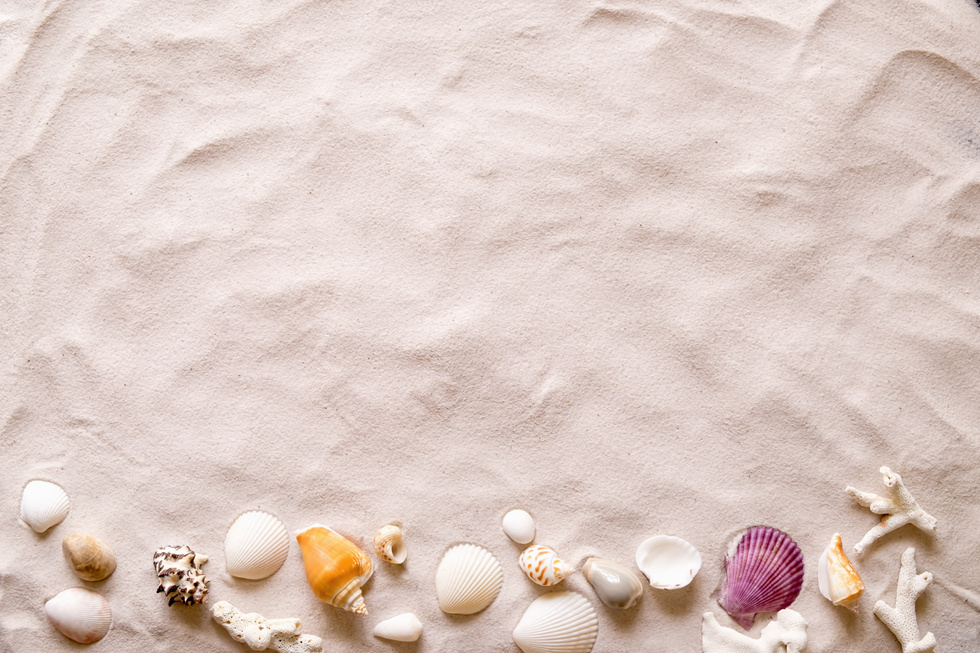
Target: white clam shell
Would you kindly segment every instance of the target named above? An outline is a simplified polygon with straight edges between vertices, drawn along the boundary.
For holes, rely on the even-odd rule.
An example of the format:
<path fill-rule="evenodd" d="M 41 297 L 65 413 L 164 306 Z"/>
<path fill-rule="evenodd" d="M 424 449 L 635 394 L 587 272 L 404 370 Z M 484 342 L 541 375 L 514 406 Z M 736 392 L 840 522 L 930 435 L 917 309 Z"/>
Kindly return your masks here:
<path fill-rule="evenodd" d="M 648 579 L 652 587 L 662 589 L 676 589 L 687 586 L 697 574 L 702 564 L 701 555 L 693 545 L 678 537 L 659 535 L 650 538 L 641 543 L 636 552 L 636 564 Z"/>
<path fill-rule="evenodd" d="M 473 614 L 482 610 L 491 604 L 498 594 L 503 583 L 503 571 L 499 562 L 488 550 L 476 544 L 460 544 L 452 547 L 445 553 L 436 573 L 436 588 L 439 605 L 444 612 L 451 614 Z"/>
<path fill-rule="evenodd" d="M 536 531 L 536 526 L 534 521 L 530 514 L 521 509 L 515 509 L 508 512 L 504 517 L 502 521 L 502 527 L 506 535 L 515 542 L 521 544 L 528 544 L 533 541 Z"/>
<path fill-rule="evenodd" d="M 383 621 L 376 625 L 373 631 L 374 636 L 395 641 L 412 642 L 417 641 L 422 632 L 423 628 L 421 621 L 412 613 L 405 613 Z"/>
<path fill-rule="evenodd" d="M 562 560 L 554 549 L 541 545 L 532 545 L 524 550 L 519 559 L 519 564 L 526 575 L 534 582 L 539 585 L 546 586 L 556 585 L 575 571 L 572 567 Z"/>
<path fill-rule="evenodd" d="M 262 511 L 251 511 L 243 514 L 233 523 L 226 535 L 224 547 L 226 569 L 230 575 L 240 578 L 255 580 L 269 577 L 281 567 L 287 558 L 289 547 L 289 536 L 285 527 L 275 516 Z"/>
<path fill-rule="evenodd" d="M 640 579 L 630 570 L 614 562 L 599 558 L 589 558 L 583 568 L 583 574 L 594 588 L 597 595 L 605 606 L 615 609 L 627 609 L 631 607 L 639 600 L 643 591 L 643 585 Z"/>
<path fill-rule="evenodd" d="M 105 636 L 111 626 L 112 616 L 108 603 L 100 594 L 84 588 L 72 588 L 63 591 L 52 598 L 44 606 L 47 617 L 62 634 L 76 642 L 86 644 L 97 642 Z"/>
<path fill-rule="evenodd" d="M 67 495 L 61 487 L 51 482 L 40 480 L 32 480 L 24 488 L 21 504 L 21 519 L 37 532 L 42 533 L 63 521 L 68 514 L 70 507 L 70 503 Z"/>
<path fill-rule="evenodd" d="M 589 601 L 583 595 L 570 591 L 545 593 L 530 604 L 513 633 L 513 640 L 524 653 L 589 653 L 593 648 L 598 632 L 598 620 L 595 612 Z"/>

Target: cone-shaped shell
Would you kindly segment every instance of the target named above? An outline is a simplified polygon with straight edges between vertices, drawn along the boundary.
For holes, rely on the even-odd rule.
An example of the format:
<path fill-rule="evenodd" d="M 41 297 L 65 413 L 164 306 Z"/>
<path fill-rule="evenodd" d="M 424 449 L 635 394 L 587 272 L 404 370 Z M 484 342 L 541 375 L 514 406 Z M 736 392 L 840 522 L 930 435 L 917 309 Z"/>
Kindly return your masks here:
<path fill-rule="evenodd" d="M 693 545 L 678 537 L 657 534 L 641 543 L 636 552 L 636 564 L 648 579 L 653 588 L 672 590 L 681 588 L 690 584 L 699 571 L 702 563 L 701 555 Z"/>
<path fill-rule="evenodd" d="M 599 558 L 589 558 L 583 567 L 583 574 L 594 588 L 598 597 L 608 607 L 615 609 L 627 609 L 633 606 L 641 596 L 643 591 L 643 585 L 639 578 L 630 570 L 614 562 Z"/>
<path fill-rule="evenodd" d="M 395 641 L 410 642 L 416 641 L 421 635 L 423 628 L 422 624 L 415 614 L 411 613 L 405 613 L 383 621 L 376 625 L 373 631 L 374 636 Z"/>
<path fill-rule="evenodd" d="M 843 549 L 841 537 L 835 533 L 830 544 L 818 561 L 818 584 L 821 594 L 834 604 L 853 609 L 855 604 L 863 593 L 864 585 L 858 573 L 851 564 Z"/>
<path fill-rule="evenodd" d="M 272 515 L 262 511 L 251 511 L 243 514 L 232 524 L 225 538 L 224 549 L 226 569 L 230 575 L 240 578 L 255 580 L 266 578 L 277 572 L 287 558 L 289 546 L 289 537 L 286 529 L 282 522 Z"/>
<path fill-rule="evenodd" d="M 533 545 L 524 550 L 519 559 L 519 563 L 522 569 L 529 578 L 538 585 L 547 586 L 556 585 L 575 571 L 572 567 L 559 558 L 558 553 L 549 547 L 540 545 Z"/>
<path fill-rule="evenodd" d="M 503 583 L 503 571 L 498 561 L 487 549 L 474 544 L 460 544 L 450 548 L 443 557 L 436 572 L 436 587 L 439 606 L 445 612 L 451 614 L 473 614 L 482 610 L 491 604 L 498 594 Z"/>
<path fill-rule="evenodd" d="M 42 533 L 64 520 L 70 510 L 70 503 L 67 495 L 61 487 L 51 482 L 40 480 L 32 480 L 25 487 L 23 491 L 20 511 L 22 520 L 38 533 Z"/>
<path fill-rule="evenodd" d="M 107 601 L 98 593 L 82 588 L 72 588 L 63 591 L 48 601 L 44 607 L 47 617 L 62 634 L 76 642 L 84 644 L 90 644 L 101 640 L 109 630 L 112 620 L 112 615 Z"/>
<path fill-rule="evenodd" d="M 407 553 L 404 543 L 401 528 L 395 525 L 390 524 L 381 528 L 375 536 L 373 542 L 376 552 L 380 558 L 386 562 L 394 564 L 403 564 L 407 557 Z"/>
<path fill-rule="evenodd" d="M 734 620 L 747 629 L 751 628 L 755 615 L 761 612 L 775 612 L 789 606 L 799 595 L 803 581 L 803 557 L 799 547 L 787 534 L 775 528 L 761 526 L 751 528 L 730 542 L 725 561 L 726 576 L 718 602 Z"/>
<path fill-rule="evenodd" d="M 568 591 L 546 593 L 531 603 L 513 632 L 513 640 L 524 653 L 590 653 L 595 643 L 598 631 L 598 620 L 596 614 L 589 601 L 579 593 Z"/>
<path fill-rule="evenodd" d="M 80 533 L 72 533 L 65 537 L 62 542 L 63 555 L 72 567 L 78 577 L 87 581 L 99 581 L 103 580 L 112 574 L 116 567 L 116 560 L 113 553 L 106 544 L 93 536 Z"/>
<path fill-rule="evenodd" d="M 296 535 L 302 554 L 308 582 L 315 596 L 321 601 L 357 614 L 368 614 L 360 588 L 372 575 L 373 570 L 370 558 L 353 543 L 331 529 L 317 524 L 300 531 Z"/>

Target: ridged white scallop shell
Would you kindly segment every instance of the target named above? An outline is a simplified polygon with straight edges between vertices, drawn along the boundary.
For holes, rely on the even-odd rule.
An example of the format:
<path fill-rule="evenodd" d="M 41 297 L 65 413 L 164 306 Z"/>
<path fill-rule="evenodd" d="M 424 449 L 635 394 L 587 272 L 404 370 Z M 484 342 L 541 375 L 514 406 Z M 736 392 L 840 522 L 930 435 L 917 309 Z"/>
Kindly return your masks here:
<path fill-rule="evenodd" d="M 88 644 L 101 640 L 109 630 L 112 620 L 112 615 L 107 601 L 98 593 L 82 588 L 72 588 L 63 591 L 52 598 L 44 606 L 45 612 L 50 621 L 63 635 L 79 643 Z"/>
<path fill-rule="evenodd" d="M 650 538 L 641 543 L 636 552 L 636 564 L 648 579 L 652 587 L 662 589 L 675 589 L 687 586 L 699 572 L 702 562 L 701 555 L 693 545 L 678 537 L 659 535 Z"/>
<path fill-rule="evenodd" d="M 513 633 L 513 640 L 524 653 L 589 653 L 593 648 L 598 632 L 598 619 L 590 602 L 583 595 L 570 591 L 545 593 L 530 604 Z"/>
<path fill-rule="evenodd" d="M 275 516 L 262 511 L 251 511 L 243 514 L 233 523 L 226 536 L 224 546 L 226 569 L 234 577 L 256 580 L 269 577 L 279 569 L 287 558 L 289 546 L 289 537 L 285 527 Z"/>
<path fill-rule="evenodd" d="M 536 526 L 534 521 L 530 514 L 521 509 L 515 509 L 508 512 L 504 517 L 502 521 L 502 527 L 506 535 L 515 542 L 521 544 L 529 544 L 534 538 L 536 531 Z"/>
<path fill-rule="evenodd" d="M 68 514 L 70 507 L 69 497 L 61 487 L 51 482 L 40 480 L 32 480 L 24 488 L 21 505 L 21 519 L 37 532 L 42 533 L 63 521 Z"/>
<path fill-rule="evenodd" d="M 411 613 L 405 613 L 389 619 L 388 619 L 377 624 L 372 632 L 374 636 L 394 641 L 411 642 L 418 640 L 421 635 L 423 628 L 422 624 L 415 614 Z"/>
<path fill-rule="evenodd" d="M 436 587 L 439 606 L 445 612 L 451 614 L 473 614 L 482 610 L 491 604 L 498 594 L 503 583 L 503 571 L 499 562 L 488 550 L 476 544 L 461 544 L 451 547 L 445 554 L 436 572 Z"/>

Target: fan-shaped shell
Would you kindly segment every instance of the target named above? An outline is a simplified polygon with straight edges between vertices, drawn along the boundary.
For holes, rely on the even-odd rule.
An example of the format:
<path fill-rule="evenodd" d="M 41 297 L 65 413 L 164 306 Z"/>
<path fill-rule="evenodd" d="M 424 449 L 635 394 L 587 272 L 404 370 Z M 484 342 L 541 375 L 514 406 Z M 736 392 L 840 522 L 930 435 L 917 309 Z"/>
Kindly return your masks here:
<path fill-rule="evenodd" d="M 799 547 L 787 534 L 775 528 L 760 526 L 749 529 L 730 543 L 725 560 L 726 576 L 718 602 L 737 622 L 747 629 L 751 628 L 755 615 L 761 612 L 775 612 L 789 606 L 799 594 L 803 583 L 803 557 Z"/>
<path fill-rule="evenodd" d="M 521 544 L 528 544 L 533 541 L 536 531 L 536 525 L 531 515 L 523 509 L 515 509 L 507 512 L 502 521 L 502 527 L 506 535 L 515 542 Z"/>
<path fill-rule="evenodd" d="M 239 578 L 255 580 L 269 577 L 281 567 L 287 558 L 289 546 L 289 537 L 286 529 L 282 522 L 272 515 L 262 511 L 249 511 L 239 516 L 227 532 L 224 544 L 226 570 L 231 575 Z"/>
<path fill-rule="evenodd" d="M 513 640 L 524 653 L 590 653 L 596 640 L 598 631 L 598 620 L 595 612 L 589 601 L 582 595 L 572 591 L 549 592 L 534 600 L 525 612 L 513 633 Z"/>
<path fill-rule="evenodd" d="M 649 538 L 641 543 L 636 552 L 636 564 L 648 579 L 653 588 L 673 590 L 689 585 L 699 571 L 702 563 L 701 555 L 695 547 L 683 539 L 673 536 L 659 535 Z"/>
<path fill-rule="evenodd" d="M 63 591 L 46 602 L 44 609 L 49 620 L 65 636 L 79 643 L 88 644 L 99 641 L 108 633 L 112 620 L 112 615 L 107 601 L 100 594 L 83 588 L 72 588 Z"/>
<path fill-rule="evenodd" d="M 547 586 L 552 586 L 557 584 L 575 571 L 572 567 L 560 559 L 556 551 L 550 547 L 539 545 L 533 545 L 524 550 L 519 559 L 519 563 L 522 569 L 529 578 L 538 585 Z"/>
<path fill-rule="evenodd" d="M 63 555 L 72 567 L 77 576 L 86 581 L 99 581 L 103 580 L 112 574 L 116 567 L 116 560 L 114 554 L 105 543 L 91 535 L 79 533 L 71 533 L 63 539 L 62 544 Z"/>
<path fill-rule="evenodd" d="M 835 533 L 830 544 L 821 556 L 818 562 L 818 586 L 822 595 L 834 604 L 853 609 L 864 590 L 864 585 L 858 573 L 852 565 L 844 552 L 840 535 Z"/>
<path fill-rule="evenodd" d="M 615 609 L 627 609 L 633 606 L 642 594 L 643 590 L 642 582 L 632 571 L 614 562 L 599 558 L 589 558 L 583 568 L 583 574 L 594 588 L 598 597 L 608 607 Z"/>
<path fill-rule="evenodd" d="M 338 533 L 326 527 L 317 524 L 298 532 L 296 537 L 301 549 L 308 582 L 316 597 L 324 602 L 357 614 L 368 614 L 360 588 L 373 574 L 372 560 L 361 549 Z"/>
<path fill-rule="evenodd" d="M 396 525 L 390 524 L 381 528 L 375 536 L 373 542 L 376 552 L 380 558 L 386 562 L 394 564 L 403 564 L 407 558 L 407 552 L 405 547 L 401 528 Z"/>
<path fill-rule="evenodd" d="M 444 555 L 436 573 L 436 588 L 439 605 L 444 612 L 451 614 L 473 614 L 482 610 L 491 604 L 499 593 L 503 580 L 503 571 L 499 562 L 487 549 L 475 544 L 460 544 L 450 548 Z"/>
<path fill-rule="evenodd" d="M 20 511 L 22 520 L 38 533 L 42 533 L 63 521 L 68 514 L 70 507 L 69 498 L 63 489 L 55 483 L 41 480 L 32 480 L 25 487 L 23 491 Z"/>

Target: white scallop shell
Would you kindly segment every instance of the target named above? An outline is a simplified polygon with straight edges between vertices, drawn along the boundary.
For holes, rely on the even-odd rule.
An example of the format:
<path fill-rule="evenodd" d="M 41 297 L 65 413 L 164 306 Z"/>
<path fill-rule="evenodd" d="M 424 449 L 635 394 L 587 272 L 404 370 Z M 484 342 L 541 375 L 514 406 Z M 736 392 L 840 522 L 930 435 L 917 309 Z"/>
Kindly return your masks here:
<path fill-rule="evenodd" d="M 436 588 L 439 605 L 444 612 L 451 614 L 473 614 L 482 610 L 491 604 L 499 592 L 503 581 L 503 571 L 499 562 L 488 550 L 476 544 L 460 544 L 450 548 L 443 557 L 436 572 Z"/>
<path fill-rule="evenodd" d="M 415 614 L 411 613 L 405 613 L 383 621 L 376 625 L 373 631 L 374 636 L 395 641 L 412 642 L 417 641 L 422 632 L 423 628 L 422 624 Z"/>
<path fill-rule="evenodd" d="M 519 509 L 515 509 L 508 512 L 504 517 L 502 521 L 502 527 L 506 535 L 515 542 L 521 544 L 529 544 L 534 538 L 536 531 L 536 526 L 534 521 L 530 514 L 523 510 Z"/>
<path fill-rule="evenodd" d="M 84 588 L 72 588 L 63 591 L 52 598 L 44 606 L 47 616 L 54 626 L 65 636 L 79 643 L 88 644 L 96 642 L 103 638 L 109 630 L 112 620 L 112 615 L 107 601 L 100 594 Z"/>
<path fill-rule="evenodd" d="M 32 480 L 24 488 L 21 505 L 21 519 L 37 532 L 42 533 L 63 521 L 68 514 L 70 507 L 69 497 L 61 487 L 51 482 L 40 480 Z"/>
<path fill-rule="evenodd" d="M 590 602 L 583 595 L 570 591 L 545 593 L 530 604 L 513 633 L 513 640 L 524 653 L 589 653 L 593 648 L 598 632 L 598 619 Z"/>
<path fill-rule="evenodd" d="M 691 544 L 680 538 L 663 535 L 659 535 L 650 538 L 641 543 L 636 552 L 636 564 L 648 579 L 652 587 L 662 589 L 677 589 L 688 585 L 699 571 L 702 563 L 701 555 Z"/>
<path fill-rule="evenodd" d="M 549 547 L 541 545 L 532 545 L 524 550 L 519 559 L 519 563 L 522 569 L 529 578 L 538 585 L 547 586 L 556 585 L 576 570 L 560 559 L 556 551 Z"/>
<path fill-rule="evenodd" d="M 251 511 L 243 514 L 232 524 L 225 538 L 224 548 L 226 569 L 234 577 L 256 580 L 269 577 L 279 569 L 287 558 L 289 546 L 289 537 L 285 527 L 275 516 L 262 511 Z"/>

